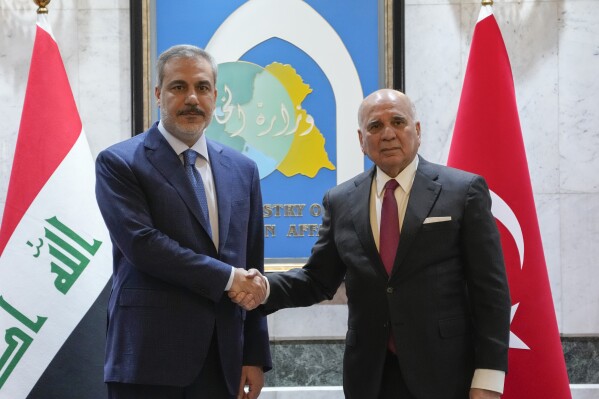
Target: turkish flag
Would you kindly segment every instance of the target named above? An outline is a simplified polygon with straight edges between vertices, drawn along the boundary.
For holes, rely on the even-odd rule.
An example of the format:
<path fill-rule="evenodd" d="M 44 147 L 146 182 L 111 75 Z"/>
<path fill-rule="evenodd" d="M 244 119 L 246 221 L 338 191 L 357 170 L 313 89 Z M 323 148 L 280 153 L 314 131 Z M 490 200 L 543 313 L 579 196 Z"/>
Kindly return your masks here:
<path fill-rule="evenodd" d="M 568 379 L 552 299 L 520 125 L 509 58 L 498 26 L 490 6 L 483 6 L 475 28 L 447 165 L 482 175 L 488 181 L 493 201 L 492 209 L 500 231 L 512 302 L 512 313 L 508 370 L 503 398 L 571 398 Z"/>

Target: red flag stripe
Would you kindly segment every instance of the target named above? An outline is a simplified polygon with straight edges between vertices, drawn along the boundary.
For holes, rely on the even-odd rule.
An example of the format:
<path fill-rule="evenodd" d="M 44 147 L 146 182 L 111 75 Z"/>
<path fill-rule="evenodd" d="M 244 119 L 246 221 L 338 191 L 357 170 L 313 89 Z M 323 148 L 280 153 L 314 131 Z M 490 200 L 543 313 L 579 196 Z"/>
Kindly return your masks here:
<path fill-rule="evenodd" d="M 4 250 L 8 241 L 27 210 L 42 188 L 74 145 L 82 130 L 81 122 L 57 44 L 49 33 L 38 24 L 37 28 L 23 110 L 18 136 L 0 234 L 0 256 Z"/>

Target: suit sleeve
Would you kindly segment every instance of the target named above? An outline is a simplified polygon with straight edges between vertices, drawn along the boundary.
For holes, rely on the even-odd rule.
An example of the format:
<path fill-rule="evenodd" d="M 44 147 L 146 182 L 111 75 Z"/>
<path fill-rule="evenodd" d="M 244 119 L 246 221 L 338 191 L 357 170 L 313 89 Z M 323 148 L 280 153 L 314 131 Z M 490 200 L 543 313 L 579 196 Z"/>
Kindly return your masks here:
<path fill-rule="evenodd" d="M 461 239 L 466 265 L 466 276 L 469 292 L 475 328 L 475 368 L 480 369 L 490 369 L 507 371 L 507 356 L 509 341 L 510 310 L 511 306 L 509 292 L 499 234 L 494 216 L 491 212 L 491 200 L 488 188 L 483 178 L 477 175 L 472 181 L 467 194 L 465 207 L 464 226 Z"/>
<path fill-rule="evenodd" d="M 265 372 L 272 368 L 268 331 L 266 317 L 257 311 L 247 312 L 244 329 L 244 345 L 243 364 L 247 365 L 262 366 Z M 247 248 L 248 269 L 253 267 L 264 274 L 264 233 L 262 207 L 262 201 L 258 171 L 255 166 L 252 181 L 252 185 L 250 201 L 250 210 L 251 214 L 250 223 L 248 227 Z"/>
<path fill-rule="evenodd" d="M 196 252 L 183 246 L 178 242 L 165 234 L 155 227 L 150 213 L 147 194 L 141 186 L 136 175 L 129 164 L 115 152 L 107 150 L 99 154 L 96 163 L 96 197 L 102 214 L 114 244 L 131 265 L 150 275 L 175 285 L 187 288 L 216 302 L 220 300 L 231 273 L 231 266 L 205 254 Z"/>

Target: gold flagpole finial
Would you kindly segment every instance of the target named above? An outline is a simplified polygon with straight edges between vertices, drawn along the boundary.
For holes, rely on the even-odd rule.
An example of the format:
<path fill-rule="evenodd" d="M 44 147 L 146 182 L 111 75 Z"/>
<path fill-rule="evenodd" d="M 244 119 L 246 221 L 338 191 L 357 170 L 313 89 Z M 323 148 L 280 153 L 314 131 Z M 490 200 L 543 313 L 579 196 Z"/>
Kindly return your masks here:
<path fill-rule="evenodd" d="M 493 4 L 493 0 L 482 0 L 482 6 L 492 6 Z"/>
<path fill-rule="evenodd" d="M 37 13 L 40 14 L 46 14 L 48 13 L 48 9 L 46 7 L 50 2 L 52 0 L 34 0 L 34 2 L 38 7 Z"/>

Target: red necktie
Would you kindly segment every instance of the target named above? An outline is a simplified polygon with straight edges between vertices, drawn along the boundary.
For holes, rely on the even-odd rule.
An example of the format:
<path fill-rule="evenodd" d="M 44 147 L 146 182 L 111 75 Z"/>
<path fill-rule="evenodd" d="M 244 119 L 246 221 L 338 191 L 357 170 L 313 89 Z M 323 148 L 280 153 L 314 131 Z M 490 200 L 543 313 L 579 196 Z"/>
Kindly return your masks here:
<path fill-rule="evenodd" d="M 400 232 L 399 231 L 399 224 L 398 207 L 394 192 L 399 185 L 395 179 L 391 179 L 385 184 L 385 188 L 382 205 L 381 215 L 380 238 L 379 250 L 382 261 L 389 276 L 391 275 L 399 241 Z"/>
<path fill-rule="evenodd" d="M 399 184 L 395 179 L 391 179 L 385 185 L 381 214 L 380 239 L 379 248 L 380 256 L 389 277 L 392 271 L 398 246 L 400 233 L 399 228 L 399 219 L 397 202 L 394 193 Z M 387 348 L 392 352 L 396 354 L 396 348 L 392 332 L 390 331 Z"/>

